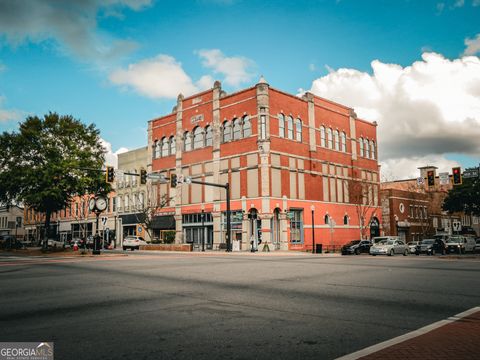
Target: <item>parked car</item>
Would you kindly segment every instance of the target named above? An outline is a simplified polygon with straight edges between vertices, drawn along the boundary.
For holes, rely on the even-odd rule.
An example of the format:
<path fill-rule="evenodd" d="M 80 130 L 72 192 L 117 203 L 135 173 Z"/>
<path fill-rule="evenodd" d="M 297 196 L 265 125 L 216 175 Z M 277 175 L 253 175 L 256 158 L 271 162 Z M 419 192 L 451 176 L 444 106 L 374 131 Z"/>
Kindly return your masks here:
<path fill-rule="evenodd" d="M 477 238 L 476 241 L 475 252 L 480 252 L 480 238 Z"/>
<path fill-rule="evenodd" d="M 13 235 L 1 235 L 0 238 L 0 248 L 3 249 L 19 249 L 24 248 L 24 244 Z"/>
<path fill-rule="evenodd" d="M 384 241 L 395 240 L 399 240 L 399 237 L 397 236 L 382 236 L 378 237 L 373 237 L 372 239 L 372 243 L 373 245 Z"/>
<path fill-rule="evenodd" d="M 56 239 L 48 239 L 47 242 L 47 247 L 50 247 L 55 249 L 58 248 L 64 248 L 64 242 Z"/>
<path fill-rule="evenodd" d="M 125 250 L 129 249 L 132 251 L 136 250 L 135 249 L 139 250 L 140 245 L 147 245 L 147 243 L 142 237 L 136 236 L 127 236 L 123 241 L 123 250 Z"/>
<path fill-rule="evenodd" d="M 375 256 L 378 255 L 387 255 L 392 256 L 395 254 L 402 254 L 405 256 L 407 256 L 409 252 L 407 245 L 401 240 L 383 240 L 371 246 L 369 251 L 371 255 Z"/>
<path fill-rule="evenodd" d="M 407 244 L 407 245 L 409 249 L 409 253 L 411 254 L 415 254 L 417 250 L 417 246 L 420 245 L 420 241 L 414 241 Z"/>
<path fill-rule="evenodd" d="M 447 251 L 447 247 L 444 241 L 439 238 L 435 239 L 426 239 L 422 240 L 420 244 L 417 248 L 415 254 L 418 255 L 424 253 L 428 255 L 434 255 L 437 253 L 444 255 L 445 255 Z"/>
<path fill-rule="evenodd" d="M 346 255 L 351 254 L 359 255 L 361 253 L 369 253 L 369 250 L 371 246 L 371 242 L 368 240 L 353 240 L 341 247 L 341 251 L 342 255 Z"/>
<path fill-rule="evenodd" d="M 475 251 L 476 243 L 471 237 L 465 237 L 461 235 L 452 235 L 454 236 L 450 236 L 446 244 L 449 253 L 454 252 L 456 252 L 460 254 L 467 252 L 473 252 Z"/>

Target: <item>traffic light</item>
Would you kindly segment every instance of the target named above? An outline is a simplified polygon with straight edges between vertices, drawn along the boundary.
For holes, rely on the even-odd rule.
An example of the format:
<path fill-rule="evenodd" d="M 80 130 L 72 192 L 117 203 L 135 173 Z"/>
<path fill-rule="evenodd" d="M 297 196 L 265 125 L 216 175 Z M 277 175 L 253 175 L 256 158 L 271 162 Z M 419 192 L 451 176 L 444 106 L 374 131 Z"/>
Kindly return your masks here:
<path fill-rule="evenodd" d="M 106 168 L 106 182 L 111 184 L 112 183 L 115 181 L 115 176 L 114 167 L 108 166 Z"/>
<path fill-rule="evenodd" d="M 462 178 L 461 171 L 461 167 L 456 167 L 452 168 L 453 179 L 453 183 L 454 185 L 458 185 L 462 184 Z"/>
<path fill-rule="evenodd" d="M 177 175 L 175 174 L 171 174 L 170 177 L 170 186 L 172 187 L 176 187 L 177 185 Z"/>
<path fill-rule="evenodd" d="M 428 187 L 431 187 L 435 185 L 435 175 L 433 170 L 431 170 L 427 172 L 427 181 Z"/>
<path fill-rule="evenodd" d="M 143 169 L 141 169 L 140 172 L 140 184 L 142 184 L 142 185 L 147 183 L 147 171 Z"/>

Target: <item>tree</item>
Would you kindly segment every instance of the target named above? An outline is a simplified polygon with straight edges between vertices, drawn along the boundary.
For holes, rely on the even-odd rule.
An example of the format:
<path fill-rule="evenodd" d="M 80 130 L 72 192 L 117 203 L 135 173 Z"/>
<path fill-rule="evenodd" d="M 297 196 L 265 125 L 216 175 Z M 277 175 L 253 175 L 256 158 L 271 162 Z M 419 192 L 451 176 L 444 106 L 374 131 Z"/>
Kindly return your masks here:
<path fill-rule="evenodd" d="M 63 116 L 50 112 L 42 118 L 35 116 L 29 116 L 19 126 L 19 131 L 10 133 L 4 132 L 0 137 L 0 201 L 7 203 L 20 202 L 37 211 L 45 214 L 45 240 L 50 234 L 50 220 L 52 213 L 64 209 L 71 201 L 74 196 L 92 193 L 106 193 L 110 190 L 104 179 L 101 169 L 104 163 L 105 150 L 100 142 L 99 132 L 93 124 L 87 126 L 78 120 L 69 115 Z M 84 169 L 95 169 L 90 171 Z"/>
<path fill-rule="evenodd" d="M 369 238 L 367 233 L 369 225 L 374 216 L 374 210 L 377 206 L 378 198 L 378 188 L 376 183 L 368 181 L 364 179 L 357 180 L 351 180 L 349 183 L 349 199 L 350 203 L 355 205 L 356 212 L 359 223 L 360 238 L 365 239 Z"/>
<path fill-rule="evenodd" d="M 480 216 L 480 179 L 468 178 L 463 180 L 462 185 L 455 185 L 449 192 L 443 203 L 443 210 L 447 211 L 451 213 L 456 212 L 463 212 L 470 215 Z"/>
<path fill-rule="evenodd" d="M 141 224 L 152 240 L 153 238 L 153 226 L 154 219 L 158 214 L 161 209 L 167 206 L 171 199 L 165 194 L 161 194 L 158 184 L 154 184 L 149 181 L 146 186 L 146 193 L 141 192 L 139 196 L 135 201 L 136 207 L 137 212 L 135 214 L 137 221 L 137 223 Z"/>

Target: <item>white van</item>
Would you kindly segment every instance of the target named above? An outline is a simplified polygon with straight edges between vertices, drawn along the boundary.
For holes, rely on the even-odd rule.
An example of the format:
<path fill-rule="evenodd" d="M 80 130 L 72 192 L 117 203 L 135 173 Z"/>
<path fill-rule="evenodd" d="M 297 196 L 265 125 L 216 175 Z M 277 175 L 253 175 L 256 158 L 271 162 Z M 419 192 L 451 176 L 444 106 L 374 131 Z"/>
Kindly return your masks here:
<path fill-rule="evenodd" d="M 462 253 L 469 252 L 475 252 L 475 248 L 476 244 L 474 239 L 470 237 L 466 237 L 461 235 L 453 235 L 448 238 L 448 239 L 446 243 L 448 253 L 449 252 L 456 252 L 460 254 Z"/>

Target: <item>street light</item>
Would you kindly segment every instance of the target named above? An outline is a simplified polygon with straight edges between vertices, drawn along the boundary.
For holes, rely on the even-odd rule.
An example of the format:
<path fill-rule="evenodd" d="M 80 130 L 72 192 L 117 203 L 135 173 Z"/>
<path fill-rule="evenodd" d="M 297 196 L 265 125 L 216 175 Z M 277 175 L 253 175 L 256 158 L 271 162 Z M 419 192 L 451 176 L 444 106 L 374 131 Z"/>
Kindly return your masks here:
<path fill-rule="evenodd" d="M 205 232 L 204 223 L 205 213 L 202 205 L 201 213 L 202 231 L 202 240 L 201 238 L 202 244 L 202 252 L 206 251 L 205 250 Z"/>
<path fill-rule="evenodd" d="M 313 205 L 311 205 L 311 209 L 312 223 L 312 245 L 313 243 L 312 249 L 312 253 L 314 254 L 316 253 L 315 248 L 315 231 L 314 226 L 315 228 L 314 221 L 314 214 L 315 206 Z"/>

